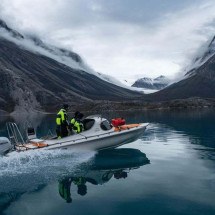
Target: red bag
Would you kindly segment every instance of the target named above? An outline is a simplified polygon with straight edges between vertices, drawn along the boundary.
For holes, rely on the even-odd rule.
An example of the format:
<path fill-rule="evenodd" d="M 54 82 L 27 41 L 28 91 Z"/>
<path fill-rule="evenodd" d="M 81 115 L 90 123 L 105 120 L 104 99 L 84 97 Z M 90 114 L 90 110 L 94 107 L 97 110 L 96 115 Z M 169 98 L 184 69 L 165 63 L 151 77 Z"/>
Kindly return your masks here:
<path fill-rule="evenodd" d="M 113 118 L 111 122 L 114 127 L 119 127 L 117 126 L 125 125 L 125 119 L 121 118 L 115 118 L 114 120 Z"/>

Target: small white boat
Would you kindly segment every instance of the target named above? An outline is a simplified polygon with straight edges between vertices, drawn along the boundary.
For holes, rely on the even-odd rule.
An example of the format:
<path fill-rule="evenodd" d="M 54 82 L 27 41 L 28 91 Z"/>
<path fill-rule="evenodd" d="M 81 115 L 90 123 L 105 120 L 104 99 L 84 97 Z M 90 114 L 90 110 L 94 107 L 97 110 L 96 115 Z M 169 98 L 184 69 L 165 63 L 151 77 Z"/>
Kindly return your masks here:
<path fill-rule="evenodd" d="M 63 149 L 88 150 L 92 150 L 96 151 L 111 148 L 115 148 L 119 146 L 133 141 L 139 138 L 143 133 L 149 123 L 127 124 L 115 127 L 110 124 L 108 120 L 99 116 L 89 116 L 84 121 L 84 131 L 79 134 L 73 134 L 69 136 L 59 139 L 55 138 L 47 139 L 29 138 L 28 143 L 18 144 L 15 145 L 14 150 L 19 152 L 22 151 L 35 150 L 39 150 Z"/>

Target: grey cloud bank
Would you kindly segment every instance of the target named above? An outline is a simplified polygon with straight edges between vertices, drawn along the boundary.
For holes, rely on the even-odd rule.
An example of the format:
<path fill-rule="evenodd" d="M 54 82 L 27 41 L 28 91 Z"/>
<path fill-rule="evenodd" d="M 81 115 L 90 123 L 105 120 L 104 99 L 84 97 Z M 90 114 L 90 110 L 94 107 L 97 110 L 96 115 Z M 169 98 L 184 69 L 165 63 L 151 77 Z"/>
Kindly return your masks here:
<path fill-rule="evenodd" d="M 215 6 L 215 2 L 210 0 L 198 0 L 194 1 L 188 0 L 177 1 L 165 0 L 155 0 L 151 1 L 139 0 L 112 0 L 108 1 L 102 0 L 36 0 L 32 1 L 24 0 L 2 0 L 0 4 L 1 17 L 14 27 L 25 32 L 35 33 L 39 35 L 47 42 L 60 45 L 79 53 L 86 60 L 89 65 L 97 71 L 113 76 L 121 80 L 128 79 L 132 80 L 143 76 L 155 77 L 161 74 L 173 76 L 189 63 L 198 48 L 214 35 Z"/>

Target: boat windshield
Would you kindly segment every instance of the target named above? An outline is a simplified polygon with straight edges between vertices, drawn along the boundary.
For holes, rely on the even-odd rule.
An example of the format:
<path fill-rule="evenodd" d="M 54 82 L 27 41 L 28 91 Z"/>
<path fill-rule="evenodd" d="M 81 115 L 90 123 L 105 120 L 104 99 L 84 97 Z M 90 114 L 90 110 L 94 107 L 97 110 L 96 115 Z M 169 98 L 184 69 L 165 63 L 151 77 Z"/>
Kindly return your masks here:
<path fill-rule="evenodd" d="M 100 126 L 102 130 L 110 130 L 112 127 L 109 122 L 108 120 L 105 120 L 101 122 Z"/>
<path fill-rule="evenodd" d="M 83 122 L 84 129 L 85 131 L 91 129 L 95 122 L 95 120 L 93 119 L 84 119 Z"/>

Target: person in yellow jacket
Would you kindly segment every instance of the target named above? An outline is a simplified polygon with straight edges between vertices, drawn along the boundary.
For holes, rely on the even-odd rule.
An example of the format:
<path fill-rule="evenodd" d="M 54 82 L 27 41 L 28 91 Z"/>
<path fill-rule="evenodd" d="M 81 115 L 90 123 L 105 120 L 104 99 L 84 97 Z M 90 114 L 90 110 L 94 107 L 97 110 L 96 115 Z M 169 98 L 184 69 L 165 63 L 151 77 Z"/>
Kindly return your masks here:
<path fill-rule="evenodd" d="M 57 114 L 56 121 L 57 127 L 56 129 L 57 137 L 60 138 L 68 136 L 68 127 L 69 125 L 67 112 L 69 108 L 68 104 L 64 104 L 62 109 L 60 109 L 60 110 Z"/>
<path fill-rule="evenodd" d="M 72 201 L 70 189 L 72 181 L 69 177 L 68 179 L 66 179 L 59 181 L 58 187 L 60 196 L 64 199 L 65 199 L 67 203 L 72 203 Z"/>
<path fill-rule="evenodd" d="M 68 203 L 72 203 L 71 191 L 71 187 L 72 183 L 78 187 L 77 192 L 78 194 L 83 196 L 87 194 L 86 178 L 82 177 L 72 177 L 68 178 L 65 178 L 61 180 L 58 181 L 58 188 L 60 196 Z"/>
<path fill-rule="evenodd" d="M 84 115 L 78 111 L 76 111 L 74 115 L 74 119 L 73 117 L 71 121 L 71 126 L 73 130 L 77 133 L 79 133 L 83 131 L 84 129 L 83 124 L 81 120 L 82 119 Z"/>

